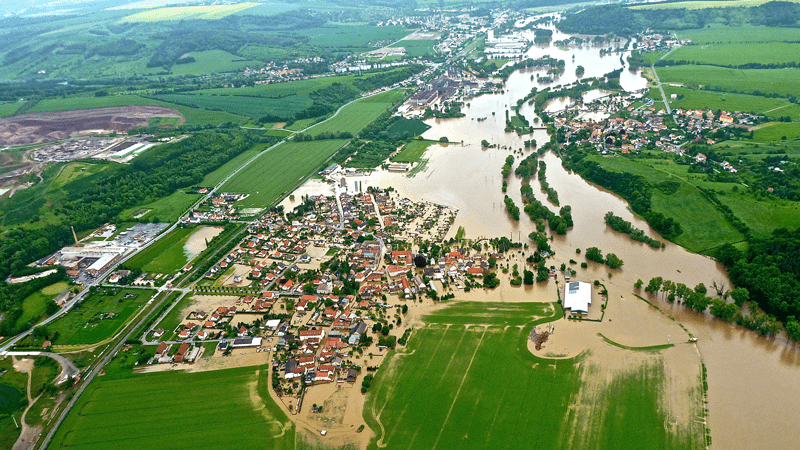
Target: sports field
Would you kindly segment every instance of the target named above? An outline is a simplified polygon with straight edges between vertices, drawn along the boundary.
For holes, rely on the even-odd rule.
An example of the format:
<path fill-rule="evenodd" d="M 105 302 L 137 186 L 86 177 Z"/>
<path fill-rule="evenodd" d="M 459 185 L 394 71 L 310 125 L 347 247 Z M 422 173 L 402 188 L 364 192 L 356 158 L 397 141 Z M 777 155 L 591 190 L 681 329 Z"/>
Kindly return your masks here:
<path fill-rule="evenodd" d="M 427 325 L 414 331 L 405 353 L 393 353 L 378 372 L 366 400 L 364 418 L 376 434 L 368 448 L 415 449 L 479 449 L 491 448 L 520 449 L 605 448 L 626 449 L 701 448 L 702 434 L 697 426 L 678 436 L 667 423 L 669 413 L 661 408 L 665 401 L 665 372 L 659 355 L 645 355 L 646 362 L 614 373 L 613 379 L 605 380 L 606 374 L 585 363 L 585 356 L 561 360 L 547 360 L 536 357 L 527 350 L 527 337 L 534 320 L 553 313 L 553 305 L 537 303 L 515 304 L 460 303 L 423 319 Z M 600 385 L 589 394 L 582 386 L 596 382 Z"/>
<path fill-rule="evenodd" d="M 226 183 L 221 190 L 225 192 L 250 193 L 249 197 L 236 203 L 238 207 L 268 207 L 280 197 L 288 192 L 313 171 L 318 168 L 347 141 L 341 140 L 321 140 L 319 141 L 297 142 L 285 143 L 263 154 L 256 160 Z"/>
<path fill-rule="evenodd" d="M 337 115 L 326 121 L 312 127 L 308 131 L 308 133 L 315 136 L 325 132 L 350 132 L 355 135 L 385 112 L 404 97 L 404 91 L 397 89 L 386 92 L 356 101 L 341 109 Z"/>
<path fill-rule="evenodd" d="M 294 449 L 294 426 L 269 396 L 266 375 L 267 367 L 250 367 L 195 373 L 185 373 L 181 371 L 122 376 L 115 378 L 97 377 L 83 394 L 57 432 L 48 449 L 94 450 L 144 449 L 155 450 L 165 449 L 226 448 L 257 449 Z"/>
<path fill-rule="evenodd" d="M 151 298 L 156 291 L 147 289 L 100 288 L 96 292 L 91 294 L 66 314 L 47 326 L 49 332 L 57 332 L 58 336 L 52 340 L 54 345 L 72 345 L 95 344 L 111 337 L 123 327 L 129 318 Z M 114 317 L 109 317 L 109 313 L 113 313 Z"/>

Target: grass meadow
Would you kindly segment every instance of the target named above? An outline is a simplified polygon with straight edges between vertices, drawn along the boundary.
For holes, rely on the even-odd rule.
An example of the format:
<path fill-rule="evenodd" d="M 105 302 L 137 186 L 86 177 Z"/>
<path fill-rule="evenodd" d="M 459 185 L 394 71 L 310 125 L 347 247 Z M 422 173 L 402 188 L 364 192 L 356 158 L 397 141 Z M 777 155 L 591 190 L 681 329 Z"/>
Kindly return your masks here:
<path fill-rule="evenodd" d="M 412 140 L 403 146 L 400 152 L 391 158 L 391 161 L 396 162 L 402 162 L 411 163 L 418 162 L 429 146 L 437 142 L 428 140 L 427 140 Z"/>
<path fill-rule="evenodd" d="M 184 245 L 197 228 L 177 228 L 168 235 L 163 237 L 154 243 L 138 253 L 132 258 L 126 262 L 126 265 L 132 268 L 141 269 L 145 272 L 166 273 L 173 273 L 189 263 L 184 252 Z"/>
<path fill-rule="evenodd" d="M 94 450 L 133 448 L 156 450 L 163 449 L 195 449 L 201 441 L 205 448 L 280 449 L 291 449 L 295 447 L 293 426 L 279 407 L 269 398 L 266 376 L 269 366 L 240 368 L 194 373 L 180 371 L 110 377 L 99 377 L 88 387 L 55 435 L 49 449 Z"/>
<path fill-rule="evenodd" d="M 550 361 L 533 356 L 527 349 L 527 336 L 533 323 L 552 320 L 544 316 L 554 313 L 553 305 L 537 303 L 511 304 L 459 303 L 454 306 L 425 317 L 426 326 L 414 330 L 405 353 L 392 353 L 378 372 L 366 399 L 364 419 L 376 434 L 368 448 L 415 449 L 476 449 L 493 448 L 516 449 L 606 448 L 629 449 L 699 448 L 697 434 L 675 437 L 665 428 L 666 414 L 658 406 L 663 402 L 664 368 L 653 364 L 617 374 L 596 397 L 601 401 L 592 407 L 615 414 L 593 414 L 584 418 L 586 407 L 578 397 L 585 368 L 582 357 Z"/>
<path fill-rule="evenodd" d="M 41 317 L 45 312 L 47 304 L 50 302 L 64 290 L 70 287 L 69 282 L 63 281 L 46 287 L 32 294 L 24 299 L 22 305 L 22 314 L 17 321 L 17 325 L 23 324 L 31 320 Z"/>
<path fill-rule="evenodd" d="M 249 193 L 249 197 L 240 201 L 236 204 L 241 207 L 268 207 L 283 195 L 288 193 L 310 173 L 322 166 L 324 162 L 343 146 L 346 141 L 342 140 L 322 140 L 318 141 L 292 142 L 282 144 L 263 154 L 255 161 L 228 181 L 221 189 L 226 192 Z"/>
<path fill-rule="evenodd" d="M 195 202 L 201 198 L 201 194 L 179 190 L 167 196 L 145 205 L 132 207 L 121 212 L 119 216 L 122 220 L 140 220 L 145 221 L 159 219 L 154 221 L 175 221 L 191 207 Z M 137 219 L 133 219 L 132 216 L 141 210 L 151 210 Z"/>
<path fill-rule="evenodd" d="M 688 179 L 688 166 L 680 166 L 669 160 L 655 160 L 644 162 L 633 161 L 622 157 L 609 157 L 591 156 L 587 159 L 595 161 L 607 170 L 641 175 L 654 186 L 665 181 L 677 181 L 681 184 L 677 191 L 669 195 L 656 188 L 652 189 L 652 209 L 680 222 L 683 232 L 674 242 L 694 252 L 703 253 L 729 242 L 739 242 L 744 238 L 716 208 Z"/>
<path fill-rule="evenodd" d="M 96 292 L 92 293 L 78 304 L 69 312 L 47 326 L 48 330 L 59 333 L 57 337 L 52 340 L 54 345 L 66 346 L 92 344 L 98 343 L 113 336 L 124 326 L 128 319 L 152 297 L 157 291 L 146 289 L 100 288 Z M 101 318 L 108 313 L 115 313 L 113 318 Z"/>

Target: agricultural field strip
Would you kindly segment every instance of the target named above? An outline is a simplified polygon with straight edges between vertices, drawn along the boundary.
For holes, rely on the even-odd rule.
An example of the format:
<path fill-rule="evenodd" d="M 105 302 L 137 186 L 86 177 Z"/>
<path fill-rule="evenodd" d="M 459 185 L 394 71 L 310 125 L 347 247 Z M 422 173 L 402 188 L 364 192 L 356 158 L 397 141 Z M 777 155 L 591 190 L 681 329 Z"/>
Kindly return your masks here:
<path fill-rule="evenodd" d="M 189 374 L 181 372 L 135 375 L 131 378 L 101 380 L 89 391 L 81 404 L 64 424 L 65 431 L 60 432 L 60 447 L 83 448 L 113 448 L 117 445 L 136 445 L 139 449 L 153 444 L 157 448 L 166 448 L 163 438 L 184 433 L 185 427 L 209 429 L 209 419 L 220 415 L 236 419 L 230 423 L 216 419 L 210 421 L 218 424 L 214 432 L 207 436 L 207 440 L 217 444 L 243 439 L 251 444 L 272 442 L 277 445 L 283 444 L 283 440 L 263 440 L 279 434 L 281 421 L 274 417 L 265 422 L 268 415 L 267 410 L 258 411 L 249 398 L 248 386 L 254 379 L 255 368 L 249 367 L 196 374 Z M 181 427 L 154 427 L 160 432 L 141 434 L 141 428 L 161 422 L 163 414 L 169 414 L 170 420 L 180 420 Z M 185 444 L 177 444 L 179 448 L 188 448 L 193 442 L 187 440 Z M 189 381 L 194 389 L 183 389 Z M 263 432 L 253 433 L 252 429 L 260 427 Z M 168 442 L 169 448 L 174 448 L 175 442 Z M 224 379 L 225 383 L 220 383 L 220 376 Z M 73 441 L 80 444 L 70 445 Z"/>

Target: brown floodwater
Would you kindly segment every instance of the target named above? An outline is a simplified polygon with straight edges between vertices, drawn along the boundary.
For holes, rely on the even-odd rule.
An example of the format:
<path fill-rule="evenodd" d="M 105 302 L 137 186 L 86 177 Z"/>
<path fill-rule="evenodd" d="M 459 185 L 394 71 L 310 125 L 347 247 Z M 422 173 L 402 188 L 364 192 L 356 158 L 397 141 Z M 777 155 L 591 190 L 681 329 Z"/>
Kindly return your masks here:
<path fill-rule="evenodd" d="M 531 153 L 523 150 L 523 141 L 533 138 L 541 145 L 550 138 L 543 129 L 523 137 L 504 132 L 506 111 L 535 86 L 541 88 L 575 82 L 575 66 L 584 65 L 586 77 L 599 76 L 622 67 L 619 53 L 600 55 L 601 46 L 585 45 L 564 50 L 551 46 L 534 46 L 527 54 L 532 57 L 548 55 L 566 60 L 566 70 L 560 78 L 548 85 L 536 82 L 536 70 L 517 71 L 510 76 L 502 93 L 474 98 L 462 110 L 466 116 L 458 119 L 429 119 L 430 128 L 423 137 L 435 140 L 447 136 L 451 144 L 431 146 L 424 156 L 428 160 L 426 168 L 414 177 L 377 170 L 369 176 L 357 178 L 363 186 L 394 187 L 401 195 L 457 208 L 459 212 L 448 237 L 454 235 L 458 227 L 464 227 L 468 238 L 507 236 L 517 241 L 528 242 L 527 235 L 536 228 L 523 212 L 517 223 L 505 212 L 501 168 L 507 155 L 514 154 L 516 162 Z M 653 299 L 698 337 L 697 345 L 708 372 L 708 421 L 714 446 L 718 448 L 793 448 L 800 439 L 800 430 L 795 425 L 795 411 L 800 402 L 800 358 L 796 349 L 783 338 L 765 339 L 752 332 L 701 314 L 686 311 L 682 306 Z M 588 281 L 599 279 L 607 286 L 612 300 L 624 297 L 616 306 L 624 308 L 633 291 L 633 282 L 659 276 L 691 286 L 701 283 L 730 283 L 723 266 L 708 257 L 691 253 L 670 242 L 665 249 L 656 250 L 613 231 L 604 224 L 603 217 L 609 210 L 629 221 L 652 237 L 661 239 L 646 223 L 633 215 L 624 199 L 563 169 L 556 154 L 548 153 L 541 158 L 547 165 L 547 180 L 558 193 L 561 206 L 571 205 L 574 225 L 566 236 L 554 236 L 551 246 L 557 252 L 552 264 L 559 265 L 573 259 L 579 263 L 586 260 L 575 248 L 599 247 L 604 254 L 614 253 L 624 261 L 624 267 L 612 271 L 591 262 L 588 269 L 572 266 L 578 271 L 577 280 Z M 646 88 L 646 79 L 624 67 L 620 84 L 628 91 Z M 630 321 L 645 330 L 656 315 L 632 307 L 627 313 L 637 315 Z M 541 295 L 531 295 L 530 289 L 501 289 L 505 301 L 529 296 L 541 300 Z M 508 181 L 508 194 L 521 208 L 520 179 L 512 175 Z M 550 203 L 540 189 L 538 177 L 530 180 L 537 199 L 557 213 L 559 207 Z M 520 112 L 535 125 L 533 107 L 525 104 Z M 555 30 L 553 40 L 565 39 L 569 36 Z M 499 147 L 481 148 L 483 138 Z M 535 289 L 536 293 L 554 293 L 554 289 Z M 598 90 L 589 97 L 603 95 Z M 484 297 L 483 292 L 468 297 Z M 321 184 L 315 189 L 328 191 Z M 630 342 L 634 346 L 651 344 Z"/>

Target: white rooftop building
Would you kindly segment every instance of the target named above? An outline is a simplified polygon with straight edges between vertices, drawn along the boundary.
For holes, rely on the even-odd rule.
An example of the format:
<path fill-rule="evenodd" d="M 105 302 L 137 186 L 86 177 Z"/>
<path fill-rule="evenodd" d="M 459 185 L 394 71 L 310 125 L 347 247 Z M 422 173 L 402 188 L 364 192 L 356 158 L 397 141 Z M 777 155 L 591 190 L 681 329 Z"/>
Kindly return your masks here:
<path fill-rule="evenodd" d="M 565 284 L 564 308 L 569 310 L 573 313 L 588 314 L 588 309 L 591 304 L 591 284 L 584 282 L 570 282 Z"/>

